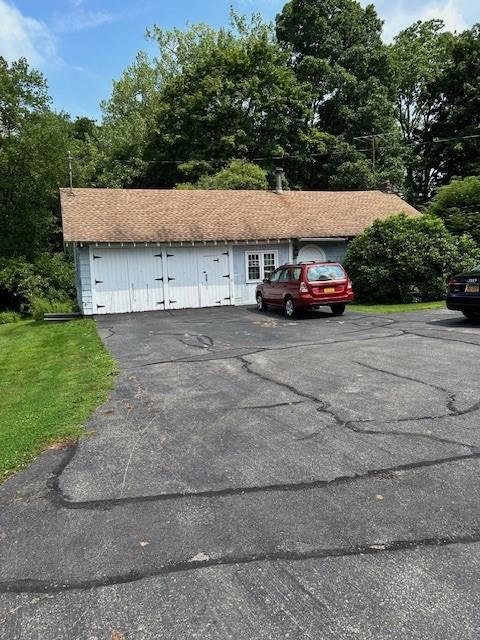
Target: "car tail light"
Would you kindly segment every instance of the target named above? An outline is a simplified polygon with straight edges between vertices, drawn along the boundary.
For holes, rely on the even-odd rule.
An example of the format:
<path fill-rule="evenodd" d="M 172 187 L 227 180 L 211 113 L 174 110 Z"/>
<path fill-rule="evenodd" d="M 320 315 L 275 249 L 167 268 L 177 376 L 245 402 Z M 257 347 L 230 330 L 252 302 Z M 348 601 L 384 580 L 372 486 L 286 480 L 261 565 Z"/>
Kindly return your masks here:
<path fill-rule="evenodd" d="M 352 282 L 353 281 L 348 280 L 347 286 L 347 290 L 350 291 L 353 289 Z"/>
<path fill-rule="evenodd" d="M 308 293 L 309 291 L 308 286 L 303 282 L 300 283 L 299 292 L 302 293 Z"/>

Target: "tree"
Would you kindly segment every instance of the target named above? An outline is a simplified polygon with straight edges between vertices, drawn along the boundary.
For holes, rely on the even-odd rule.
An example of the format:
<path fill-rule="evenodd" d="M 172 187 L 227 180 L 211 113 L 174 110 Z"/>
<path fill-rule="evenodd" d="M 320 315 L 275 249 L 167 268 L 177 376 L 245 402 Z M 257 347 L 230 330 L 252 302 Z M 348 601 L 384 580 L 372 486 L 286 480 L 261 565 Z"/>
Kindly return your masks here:
<path fill-rule="evenodd" d="M 9 65 L 0 57 L 0 226 L 2 230 L 0 237 L 0 256 L 22 255 L 32 258 L 45 250 L 58 247 L 60 243 L 59 222 L 58 184 L 65 184 L 67 173 L 66 160 L 70 130 L 70 122 L 66 116 L 52 112 L 44 78 L 39 72 L 30 69 L 25 59 L 21 59 Z"/>
<path fill-rule="evenodd" d="M 381 39 L 382 23 L 371 4 L 364 8 L 355 0 L 290 0 L 276 18 L 277 39 L 291 52 L 290 63 L 300 83 L 307 86 L 311 118 L 309 123 L 311 134 L 314 130 L 336 136 L 335 148 L 342 147 L 343 160 L 325 180 L 326 165 L 320 155 L 316 168 L 318 179 L 314 188 L 374 188 L 386 181 L 401 187 L 404 178 L 403 153 L 398 141 L 393 112 L 394 93 L 387 50 Z M 325 159 L 330 168 L 335 167 L 335 151 Z M 358 139 L 373 134 L 381 134 L 374 139 Z"/>
<path fill-rule="evenodd" d="M 424 22 L 418 21 L 398 34 L 389 48 L 389 56 L 396 89 L 395 114 L 406 148 L 406 181 L 407 197 L 416 204 L 426 201 L 440 178 L 441 173 L 437 163 L 432 162 L 431 155 L 432 128 L 437 118 L 437 110 L 442 98 L 438 90 L 438 84 L 450 57 L 450 51 L 454 37 L 451 33 L 445 32 L 443 20 L 431 20 Z"/>
<path fill-rule="evenodd" d="M 447 229 L 455 235 L 470 234 L 480 247 L 480 177 L 472 176 L 464 179 L 457 179 L 440 188 L 428 206 L 427 211 L 443 220 Z"/>
<path fill-rule="evenodd" d="M 312 123 L 322 130 L 337 135 L 343 135 L 348 139 L 374 131 L 383 132 L 392 128 L 392 97 L 390 89 L 390 71 L 386 49 L 381 40 L 382 23 L 371 4 L 364 8 L 355 0 L 290 0 L 277 17 L 276 24 L 277 37 L 291 52 L 291 61 L 299 79 L 309 85 Z"/>
<path fill-rule="evenodd" d="M 480 174 L 480 138 L 471 136 L 478 136 L 480 132 L 480 23 L 452 39 L 448 58 L 442 74 L 433 88 L 441 98 L 436 105 L 435 122 L 432 128 L 433 135 L 442 142 L 431 146 L 431 164 L 439 167 L 441 178 L 438 182 L 445 185 L 453 178 Z"/>
<path fill-rule="evenodd" d="M 148 167 L 145 161 L 146 147 L 154 127 L 154 117 L 158 95 L 159 81 L 158 70 L 145 53 L 140 52 L 132 65 L 127 68 L 118 81 L 114 81 L 111 98 L 101 103 L 103 118 L 102 125 L 87 132 L 86 143 L 80 151 L 79 180 L 82 185 L 93 187 L 122 187 L 149 186 L 144 179 Z"/>
<path fill-rule="evenodd" d="M 189 183 L 181 183 L 177 185 L 177 189 L 232 189 L 236 190 L 245 189 L 254 189 L 264 190 L 268 189 L 267 172 L 256 164 L 240 160 L 233 160 L 227 166 L 216 173 L 209 175 L 202 176 L 195 184 Z"/>
<path fill-rule="evenodd" d="M 158 95 L 153 133 L 147 149 L 151 180 L 168 185 L 170 181 L 178 181 L 178 172 L 174 166 L 164 164 L 165 160 L 197 160 L 245 158 L 252 161 L 258 158 L 269 158 L 297 152 L 300 133 L 307 128 L 308 114 L 304 92 L 288 62 L 288 54 L 282 50 L 275 41 L 271 29 L 255 16 L 250 23 L 233 14 L 231 28 L 215 30 L 205 25 L 194 25 L 186 31 L 164 31 L 158 27 L 153 28 L 150 35 L 159 45 L 158 73 L 162 80 Z"/>
<path fill-rule="evenodd" d="M 401 214 L 382 221 L 378 220 L 369 228 L 350 243 L 345 261 L 345 265 L 353 282 L 354 290 L 358 300 L 372 302 L 421 302 L 441 299 L 445 292 L 445 281 L 454 273 L 471 267 L 480 262 L 480 250 L 469 236 L 464 235 L 457 238 L 450 234 L 441 220 L 432 216 L 425 215 L 414 218 Z"/>

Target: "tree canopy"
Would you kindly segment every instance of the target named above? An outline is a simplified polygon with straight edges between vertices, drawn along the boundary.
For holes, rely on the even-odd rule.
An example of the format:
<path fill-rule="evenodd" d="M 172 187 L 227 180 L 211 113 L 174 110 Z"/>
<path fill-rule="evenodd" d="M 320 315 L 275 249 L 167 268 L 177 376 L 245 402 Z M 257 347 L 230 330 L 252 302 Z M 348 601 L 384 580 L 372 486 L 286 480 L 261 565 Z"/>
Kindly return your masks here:
<path fill-rule="evenodd" d="M 24 255 L 31 258 L 41 251 L 49 248 L 59 232 L 58 206 L 58 184 L 64 182 L 67 175 L 66 160 L 69 123 L 66 117 L 51 111 L 45 80 L 39 72 L 30 69 L 26 60 L 22 59 L 9 65 L 0 57 L 0 228 L 0 256 Z"/>
<path fill-rule="evenodd" d="M 73 154 L 74 185 L 95 187 L 266 188 L 273 185 L 274 168 L 282 165 L 290 189 L 378 189 L 387 184 L 416 206 L 426 206 L 438 189 L 459 178 L 480 175 L 480 25 L 457 34 L 447 32 L 441 19 L 414 23 L 397 35 L 389 46 L 382 41 L 382 23 L 372 5 L 363 6 L 356 0 L 289 0 L 271 26 L 256 15 L 249 19 L 232 13 L 230 25 L 218 29 L 202 24 L 168 31 L 155 24 L 147 33 L 157 52 L 154 57 L 141 52 L 113 85 L 111 96 L 101 104 L 103 118 L 99 124 L 83 116 L 75 120 L 52 109 L 45 78 L 23 59 L 9 64 L 0 59 L 0 256 L 24 256 L 32 260 L 41 254 L 61 247 L 58 186 L 68 183 L 67 150 Z M 439 191 L 430 207 L 455 232 L 469 231 L 478 239 L 475 227 L 476 214 L 467 203 L 471 180 Z M 466 205 L 457 212 L 445 196 L 462 189 Z"/>
<path fill-rule="evenodd" d="M 179 183 L 176 189 L 229 189 L 238 190 L 245 189 L 264 190 L 268 189 L 267 172 L 258 165 L 241 160 L 233 160 L 228 165 L 212 175 L 205 175 L 199 178 L 196 183 Z"/>
<path fill-rule="evenodd" d="M 448 230 L 456 235 L 467 233 L 473 237 L 480 246 L 480 176 L 471 176 L 464 179 L 457 179 L 440 188 L 430 203 L 427 211 L 443 220 Z"/>

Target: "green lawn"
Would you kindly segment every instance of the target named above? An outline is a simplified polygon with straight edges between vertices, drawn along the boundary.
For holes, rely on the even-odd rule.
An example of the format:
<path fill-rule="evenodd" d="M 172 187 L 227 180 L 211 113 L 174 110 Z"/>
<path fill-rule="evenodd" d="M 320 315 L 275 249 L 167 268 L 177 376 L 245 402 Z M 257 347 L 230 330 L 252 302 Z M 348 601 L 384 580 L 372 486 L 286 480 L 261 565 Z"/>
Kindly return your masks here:
<path fill-rule="evenodd" d="M 375 314 L 378 313 L 386 314 L 391 313 L 410 312 L 445 308 L 445 301 L 437 301 L 433 302 L 419 303 L 395 304 L 353 304 L 349 307 L 355 311 L 361 311 Z"/>
<path fill-rule="evenodd" d="M 42 322 L 21 322 L 0 326 L 0 481 L 27 464 L 34 457 L 50 445 L 63 442 L 84 433 L 82 426 L 95 407 L 104 401 L 113 385 L 116 364 L 99 339 L 94 322 L 86 319 L 62 324 L 50 324 Z"/>

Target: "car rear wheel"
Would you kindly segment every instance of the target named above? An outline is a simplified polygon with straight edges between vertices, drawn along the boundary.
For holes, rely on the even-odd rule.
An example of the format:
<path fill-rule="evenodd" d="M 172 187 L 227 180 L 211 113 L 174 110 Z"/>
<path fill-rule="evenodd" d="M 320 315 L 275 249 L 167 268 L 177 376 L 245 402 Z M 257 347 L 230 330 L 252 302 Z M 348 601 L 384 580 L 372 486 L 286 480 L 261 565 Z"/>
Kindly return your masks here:
<path fill-rule="evenodd" d="M 345 311 L 346 307 L 346 305 L 342 303 L 335 303 L 337 304 L 332 304 L 330 307 L 333 315 L 338 316 L 342 315 Z"/>
<path fill-rule="evenodd" d="M 257 294 L 256 300 L 257 304 L 257 308 L 259 311 L 263 311 L 267 310 L 267 306 L 261 294 Z"/>
<path fill-rule="evenodd" d="M 294 316 L 296 312 L 295 306 L 292 298 L 288 296 L 285 300 L 284 305 L 286 315 L 290 318 Z"/>
<path fill-rule="evenodd" d="M 475 311 L 471 310 L 464 310 L 462 312 L 465 317 L 466 318 L 470 320 L 480 320 L 480 312 Z"/>

